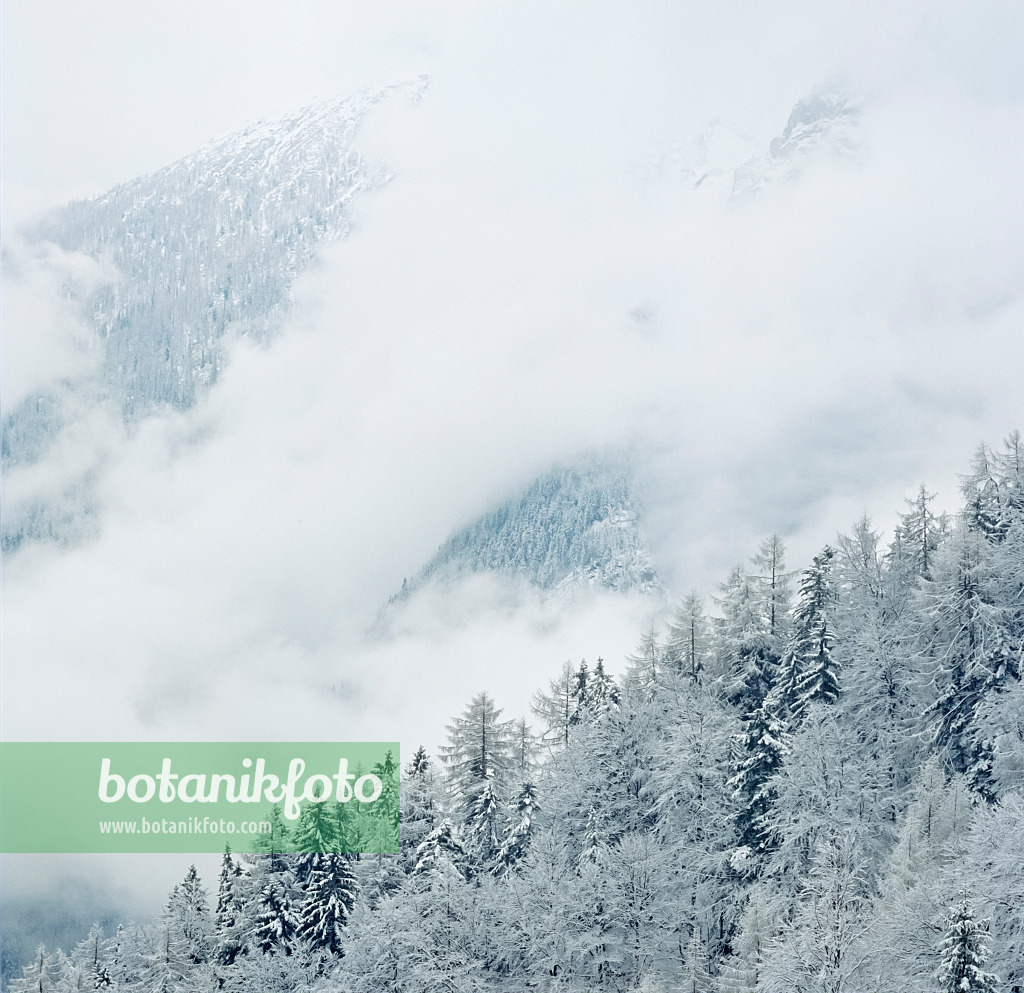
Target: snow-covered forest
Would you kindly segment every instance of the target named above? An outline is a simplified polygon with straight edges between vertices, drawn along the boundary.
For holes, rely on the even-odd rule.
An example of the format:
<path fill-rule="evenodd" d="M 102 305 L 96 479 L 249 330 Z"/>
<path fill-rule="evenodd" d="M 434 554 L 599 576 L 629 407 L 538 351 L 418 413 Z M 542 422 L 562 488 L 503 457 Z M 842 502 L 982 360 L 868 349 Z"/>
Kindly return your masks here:
<path fill-rule="evenodd" d="M 74 950 L 40 950 L 11 990 L 268 991 L 672 990 L 701 991 L 1019 991 L 1024 985 L 1024 517 L 1024 442 L 1016 431 L 998 448 L 981 447 L 963 479 L 963 506 L 956 515 L 938 514 L 925 486 L 906 507 L 891 538 L 883 538 L 866 517 L 823 547 L 810 563 L 792 571 L 781 539 L 773 534 L 707 598 L 695 592 L 681 602 L 664 630 L 645 633 L 617 679 L 600 659 L 568 663 L 535 695 L 533 717 L 509 721 L 484 689 L 451 721 L 441 754 L 404 756 L 400 855 L 225 855 L 220 878 L 206 887 L 191 867 L 157 920 L 104 933 L 97 927 Z"/>

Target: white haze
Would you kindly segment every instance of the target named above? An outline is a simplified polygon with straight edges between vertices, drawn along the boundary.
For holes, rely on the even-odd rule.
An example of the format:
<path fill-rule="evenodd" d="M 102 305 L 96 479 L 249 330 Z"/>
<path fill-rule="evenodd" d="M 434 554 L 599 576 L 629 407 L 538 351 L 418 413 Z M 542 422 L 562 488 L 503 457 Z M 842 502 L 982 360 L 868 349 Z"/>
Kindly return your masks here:
<path fill-rule="evenodd" d="M 434 750 L 447 720 L 484 688 L 514 717 L 566 659 L 605 657 L 616 672 L 651 617 L 646 602 L 605 595 L 562 609 L 479 579 L 448 598 L 425 590 L 390 639 L 367 637 L 380 607 L 448 535 L 562 460 L 627 445 L 641 452 L 655 557 L 675 593 L 711 587 L 773 529 L 786 535 L 794 569 L 866 510 L 885 526 L 921 480 L 954 509 L 957 473 L 980 441 L 995 443 L 1021 422 L 1024 118 L 1019 9 L 1009 4 L 836 5 L 513 3 L 431 17 L 429 7 L 410 6 L 408 25 L 358 20 L 381 45 L 381 63 L 431 75 L 424 100 L 379 107 L 361 143 L 394 167 L 394 182 L 357 206 L 353 233 L 298 282 L 290 326 L 267 348 L 236 342 L 217 388 L 190 413 L 146 420 L 131 436 L 100 410 L 58 442 L 56 458 L 6 479 L 7 494 L 60 492 L 74 462 L 95 472 L 99 534 L 73 549 L 26 548 L 5 565 L 3 712 L 6 738 L 396 738 Z M 842 87 L 861 107 L 854 155 L 822 152 L 758 195 L 729 201 L 728 182 L 692 189 L 673 168 L 651 168 L 717 123 L 730 167 L 765 153 L 796 102 L 823 85 Z M 44 269 L 27 267 L 5 316 L 6 353 L 19 355 L 19 392 L 81 372 L 82 338 L 62 318 Z M 272 24 L 245 23 L 239 41 L 271 47 Z M 41 304 L 39 323 L 26 319 L 32 292 Z M 184 114 L 211 94 L 185 94 Z"/>

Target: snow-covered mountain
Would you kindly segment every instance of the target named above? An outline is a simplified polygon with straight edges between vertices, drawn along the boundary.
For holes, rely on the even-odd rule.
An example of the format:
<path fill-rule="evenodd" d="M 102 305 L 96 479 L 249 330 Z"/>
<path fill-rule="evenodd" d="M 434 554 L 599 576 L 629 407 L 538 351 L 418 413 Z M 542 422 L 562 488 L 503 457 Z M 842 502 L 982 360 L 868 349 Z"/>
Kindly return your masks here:
<path fill-rule="evenodd" d="M 857 132 L 860 113 L 859 106 L 838 88 L 821 88 L 794 106 L 782 131 L 764 148 L 731 124 L 718 120 L 712 122 L 691 142 L 672 142 L 638 164 L 638 174 L 642 181 L 664 180 L 725 199 L 748 197 L 776 183 L 791 179 L 815 160 L 828 155 L 851 156 L 856 155 L 860 142 Z"/>
<path fill-rule="evenodd" d="M 834 90 L 820 90 L 795 105 L 781 134 L 770 142 L 767 154 L 755 157 L 735 170 L 733 181 L 732 196 L 742 196 L 752 194 L 774 183 L 791 179 L 816 157 L 827 154 L 843 156 L 855 155 L 858 147 L 856 131 L 859 119 L 859 107 L 841 92 Z"/>
<path fill-rule="evenodd" d="M 529 486 L 522 494 L 509 500 L 451 536 L 414 578 L 403 581 L 402 590 L 391 599 L 394 605 L 429 583 L 450 584 L 471 574 L 488 572 L 529 584 L 546 593 L 570 595 L 582 589 L 645 593 L 656 598 L 664 598 L 664 588 L 654 566 L 641 525 L 642 507 L 629 464 L 619 460 L 593 461 L 581 466 L 558 467 Z"/>
<path fill-rule="evenodd" d="M 28 232 L 28 237 L 113 263 L 119 277 L 83 303 L 105 346 L 102 379 L 110 394 L 116 396 L 126 419 L 135 419 L 160 406 L 187 407 L 217 376 L 221 340 L 227 332 L 263 336 L 273 330 L 287 306 L 293 278 L 311 262 L 320 243 L 342 237 L 348 229 L 348 208 L 355 197 L 389 178 L 383 164 L 366 162 L 353 144 L 366 112 L 390 91 L 380 90 L 310 107 L 277 121 L 261 123 L 214 142 L 158 172 L 121 185 L 98 199 L 72 203 L 50 214 Z M 16 443 L 6 457 L 18 460 L 32 456 Z M 28 416 L 24 410 L 11 413 L 12 422 Z"/>
<path fill-rule="evenodd" d="M 24 233 L 29 244 L 51 245 L 100 261 L 116 278 L 71 302 L 94 333 L 102 353 L 92 372 L 44 394 L 34 394 L 4 415 L 3 456 L 5 468 L 28 465 L 42 458 L 63 429 L 101 404 L 130 423 L 147 415 L 191 406 L 218 378 L 228 337 L 242 335 L 264 338 L 273 333 L 288 310 L 293 281 L 313 260 L 320 245 L 346 235 L 353 198 L 386 182 L 390 176 L 384 163 L 366 161 L 355 145 L 360 126 L 373 106 L 400 90 L 415 98 L 426 84 L 421 81 L 323 103 L 225 137 L 155 173 L 118 186 L 97 199 L 71 203 L 44 217 Z M 9 550 L 27 539 L 69 540 L 88 529 L 89 481 L 87 472 L 58 502 L 10 504 L 5 515 L 4 546 Z"/>
<path fill-rule="evenodd" d="M 3 416 L 4 468 L 24 467 L 40 460 L 65 428 L 100 408 L 129 425 L 146 416 L 190 407 L 216 382 L 232 336 L 269 337 L 287 315 L 294 279 L 313 262 L 320 247 L 347 234 L 352 200 L 390 179 L 387 164 L 366 160 L 357 147 L 360 126 L 380 101 L 397 97 L 419 99 L 428 84 L 423 79 L 323 103 L 225 137 L 155 173 L 119 186 L 100 198 L 65 205 L 24 232 L 30 244 L 48 245 L 101 262 L 114 278 L 70 300 L 94 335 L 100 355 L 90 372 L 26 399 Z M 545 590 L 583 586 L 651 592 L 661 590 L 639 529 L 636 502 L 625 474 L 593 469 L 557 471 L 449 540 L 412 583 L 488 570 L 518 577 Z M 824 90 L 795 105 L 784 130 L 764 154 L 752 156 L 750 145 L 725 125 L 714 125 L 691 146 L 673 146 L 651 166 L 655 174 L 683 180 L 693 188 L 738 199 L 792 174 L 824 150 L 847 152 L 855 147 L 856 109 L 844 96 Z M 9 491 L 3 529 L 3 547 L 10 551 L 26 540 L 72 541 L 91 530 L 93 466 L 87 466 L 55 496 L 38 497 Z"/>

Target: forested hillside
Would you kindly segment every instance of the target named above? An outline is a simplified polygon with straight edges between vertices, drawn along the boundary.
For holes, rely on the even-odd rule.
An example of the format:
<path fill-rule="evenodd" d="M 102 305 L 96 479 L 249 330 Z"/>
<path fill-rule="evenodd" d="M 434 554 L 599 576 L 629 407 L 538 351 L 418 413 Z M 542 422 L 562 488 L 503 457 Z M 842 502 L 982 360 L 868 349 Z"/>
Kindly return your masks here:
<path fill-rule="evenodd" d="M 570 593 L 577 588 L 594 588 L 647 594 L 659 598 L 664 596 L 664 588 L 658 576 L 640 523 L 641 505 L 632 469 L 626 462 L 593 460 L 580 466 L 559 467 L 534 482 L 522 495 L 506 502 L 451 536 L 413 579 L 404 581 L 401 591 L 391 599 L 393 604 L 406 599 L 429 582 L 448 584 L 473 573 L 488 572 L 529 583 L 540 590 Z"/>
<path fill-rule="evenodd" d="M 792 572 L 781 540 L 773 535 L 707 599 L 696 593 L 683 600 L 665 631 L 644 636 L 620 679 L 609 676 L 601 660 L 568 664 L 535 697 L 536 728 L 506 719 L 488 693 L 467 686 L 468 707 L 450 723 L 442 754 L 406 756 L 402 795 L 402 851 L 396 856 L 332 857 L 226 856 L 220 879 L 207 894 L 192 870 L 175 890 L 160 921 L 92 935 L 70 954 L 42 950 L 12 990 L 431 991 L 499 990 L 874 991 L 1015 991 L 1024 984 L 1024 444 L 1016 432 L 997 450 L 980 448 L 963 482 L 964 504 L 955 516 L 937 515 L 923 486 L 888 540 L 864 518 Z"/>

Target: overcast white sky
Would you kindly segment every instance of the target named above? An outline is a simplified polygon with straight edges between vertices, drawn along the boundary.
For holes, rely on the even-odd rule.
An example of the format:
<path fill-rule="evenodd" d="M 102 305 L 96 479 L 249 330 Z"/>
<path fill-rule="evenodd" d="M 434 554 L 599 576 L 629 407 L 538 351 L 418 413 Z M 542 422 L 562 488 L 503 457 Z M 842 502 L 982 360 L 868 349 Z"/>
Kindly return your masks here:
<path fill-rule="evenodd" d="M 455 603 L 422 602 L 398 641 L 366 645 L 361 637 L 381 601 L 455 528 L 557 461 L 588 449 L 636 443 L 646 452 L 654 551 L 677 592 L 710 586 L 773 529 L 786 534 L 795 568 L 866 510 L 884 526 L 922 479 L 953 509 L 957 475 L 980 440 L 996 444 L 1021 421 L 1024 230 L 1024 9 L 1017 3 L 493 3 L 140 3 L 6 0 L 4 7 L 4 206 L 6 219 L 152 171 L 216 136 L 315 99 L 429 72 L 432 88 L 416 108 L 393 101 L 372 118 L 362 143 L 394 166 L 395 182 L 357 207 L 354 235 L 299 284 L 291 325 L 269 350 L 239 346 L 211 398 L 187 415 L 148 422 L 133 438 L 96 413 L 63 438 L 51 463 L 9 487 L 58 485 L 71 463 L 97 470 L 101 533 L 71 552 L 28 549 L 6 566 L 4 714 L 8 737 L 400 737 L 412 749 L 483 687 L 515 714 L 564 659 L 605 655 L 617 670 L 645 620 L 642 603 L 590 602 L 560 614 L 538 603 L 511 611 L 483 584 Z M 701 135 L 713 135 L 708 155 L 729 169 L 767 151 L 795 103 L 823 85 L 842 87 L 862 108 L 850 155 L 823 153 L 755 198 L 729 203 L 721 183 L 693 191 L 673 163 L 699 156 Z M 31 386 L 62 373 L 78 334 L 55 300 L 53 273 L 68 261 L 47 259 L 7 292 L 4 344 Z M 77 259 L 76 279 L 104 278 Z"/>

